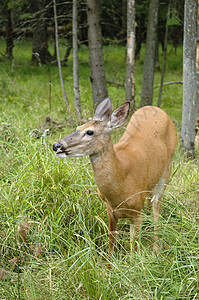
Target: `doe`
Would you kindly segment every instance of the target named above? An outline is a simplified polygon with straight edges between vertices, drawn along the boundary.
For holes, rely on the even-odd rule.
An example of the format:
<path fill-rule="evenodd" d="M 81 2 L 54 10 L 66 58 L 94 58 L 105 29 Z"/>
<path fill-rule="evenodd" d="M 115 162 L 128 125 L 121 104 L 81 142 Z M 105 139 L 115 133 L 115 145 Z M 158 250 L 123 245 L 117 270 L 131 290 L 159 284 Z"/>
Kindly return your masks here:
<path fill-rule="evenodd" d="M 117 229 L 118 219 L 125 218 L 130 219 L 130 232 L 131 250 L 135 250 L 139 232 L 139 228 L 142 224 L 142 215 L 141 211 L 146 200 L 148 205 L 153 202 L 154 224 L 154 251 L 158 251 L 158 220 L 160 212 L 161 197 L 169 179 L 172 160 L 176 148 L 177 140 L 176 129 L 172 121 L 166 113 L 158 107 L 148 106 L 141 108 L 133 114 L 123 135 L 119 142 L 113 145 L 111 137 L 111 133 L 112 129 L 122 125 L 128 116 L 130 105 L 128 101 L 112 112 L 112 106 L 110 98 L 106 98 L 97 107 L 93 120 L 85 124 L 78 127 L 76 131 L 54 144 L 53 149 L 60 158 L 89 155 L 98 189 L 99 196 L 105 201 L 109 220 L 109 255 L 113 252 L 117 234 Z"/>

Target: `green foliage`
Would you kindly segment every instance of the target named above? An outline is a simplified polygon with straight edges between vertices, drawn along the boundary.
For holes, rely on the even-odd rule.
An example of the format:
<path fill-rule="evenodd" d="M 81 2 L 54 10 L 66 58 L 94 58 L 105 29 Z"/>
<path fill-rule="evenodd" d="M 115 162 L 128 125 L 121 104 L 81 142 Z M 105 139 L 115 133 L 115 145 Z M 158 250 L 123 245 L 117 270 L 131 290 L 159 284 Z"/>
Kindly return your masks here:
<path fill-rule="evenodd" d="M 198 160 L 186 163 L 178 150 L 175 155 L 170 182 L 164 195 L 161 218 L 159 223 L 160 233 L 160 254 L 154 256 L 152 252 L 153 238 L 153 218 L 149 209 L 143 209 L 143 228 L 140 232 L 140 242 L 137 253 L 130 253 L 128 221 L 121 220 L 119 226 L 119 235 L 115 255 L 110 263 L 107 255 L 108 239 L 107 217 L 104 203 L 98 197 L 89 159 L 85 158 L 61 160 L 56 157 L 52 150 L 52 144 L 61 137 L 74 130 L 79 120 L 75 120 L 75 110 L 73 98 L 72 62 L 70 58 L 67 66 L 63 67 L 64 81 L 71 108 L 73 120 L 67 115 L 56 66 L 47 66 L 35 67 L 30 64 L 31 52 L 31 43 L 23 40 L 16 42 L 13 66 L 10 62 L 2 62 L 0 70 L 0 102 L 1 106 L 0 123 L 0 216 L 0 293 L 2 299 L 197 299 L 199 286 L 198 253 L 199 214 L 198 201 L 199 169 Z M 125 47 L 111 45 L 104 47 L 104 54 L 107 79 L 123 84 L 125 76 Z M 83 120 L 93 116 L 91 84 L 89 78 L 88 55 L 87 46 L 82 46 L 79 53 L 80 65 L 80 91 L 83 110 Z M 168 112 L 179 127 L 181 118 L 182 85 L 171 85 L 163 88 L 163 108 Z M 177 56 L 172 52 L 168 55 L 166 81 L 182 80 L 181 48 Z M 124 101 L 124 88 L 108 84 L 109 93 L 115 107 Z M 136 62 L 136 105 L 139 106 L 141 88 L 143 53 L 142 49 L 140 60 Z M 45 120 L 50 113 L 56 123 L 50 126 Z M 160 73 L 155 74 L 155 85 L 160 82 Z M 157 103 L 158 89 L 154 89 L 154 103 Z M 118 139 L 122 131 L 116 129 L 114 139 Z M 107 268 L 108 263 L 112 265 L 111 269 Z M 63 42 L 62 56 L 65 52 Z"/>

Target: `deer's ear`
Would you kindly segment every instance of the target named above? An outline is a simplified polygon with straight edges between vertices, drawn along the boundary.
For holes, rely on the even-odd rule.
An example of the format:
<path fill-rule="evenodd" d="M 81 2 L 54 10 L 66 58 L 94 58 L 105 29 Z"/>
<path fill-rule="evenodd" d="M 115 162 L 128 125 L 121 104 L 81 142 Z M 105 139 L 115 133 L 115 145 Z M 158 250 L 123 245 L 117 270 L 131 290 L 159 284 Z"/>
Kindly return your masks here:
<path fill-rule="evenodd" d="M 110 118 L 112 111 L 112 106 L 111 99 L 108 97 L 105 99 L 97 106 L 93 120 L 104 121 L 108 121 Z"/>
<path fill-rule="evenodd" d="M 112 113 L 110 122 L 108 122 L 109 127 L 111 128 L 115 128 L 121 126 L 125 121 L 128 116 L 130 107 L 130 102 L 125 102 L 124 104 L 119 107 Z"/>

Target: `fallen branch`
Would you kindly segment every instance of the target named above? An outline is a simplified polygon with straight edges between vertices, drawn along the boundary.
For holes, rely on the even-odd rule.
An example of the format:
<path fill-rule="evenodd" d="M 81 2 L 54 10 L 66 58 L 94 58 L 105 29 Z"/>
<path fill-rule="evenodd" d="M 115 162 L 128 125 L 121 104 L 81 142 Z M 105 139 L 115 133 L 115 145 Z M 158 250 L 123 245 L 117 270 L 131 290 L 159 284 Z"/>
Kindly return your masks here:
<path fill-rule="evenodd" d="M 115 85 L 119 87 L 125 87 L 125 85 L 120 83 L 109 80 L 106 80 L 108 84 L 109 83 Z"/>
<path fill-rule="evenodd" d="M 169 82 L 163 83 L 163 85 L 167 85 L 176 84 L 183 84 L 183 81 L 173 81 Z M 160 84 L 153 86 L 153 89 L 157 88 L 161 86 L 161 84 Z"/>
<path fill-rule="evenodd" d="M 111 81 L 112 80 L 107 80 L 106 79 L 107 83 L 112 84 L 119 87 L 125 87 L 125 84 L 120 84 L 122 83 Z M 180 84 L 183 84 L 183 81 L 173 81 L 169 82 L 163 83 L 163 85 Z M 160 84 L 153 86 L 153 89 L 160 87 Z"/>

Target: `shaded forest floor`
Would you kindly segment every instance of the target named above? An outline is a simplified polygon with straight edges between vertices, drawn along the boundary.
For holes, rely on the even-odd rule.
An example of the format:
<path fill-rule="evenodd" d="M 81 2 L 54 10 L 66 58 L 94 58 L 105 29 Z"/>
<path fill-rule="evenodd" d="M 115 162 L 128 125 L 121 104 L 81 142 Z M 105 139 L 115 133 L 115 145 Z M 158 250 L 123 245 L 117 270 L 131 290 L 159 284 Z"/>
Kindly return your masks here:
<path fill-rule="evenodd" d="M 53 153 L 52 144 L 60 138 L 74 130 L 76 125 L 93 116 L 92 95 L 90 81 L 88 50 L 86 46 L 80 46 L 79 53 L 80 93 L 83 113 L 81 120 L 76 120 L 73 91 L 72 58 L 70 56 L 67 65 L 63 67 L 64 84 L 71 108 L 72 116 L 67 115 L 64 100 L 62 95 L 57 66 L 31 66 L 31 42 L 21 40 L 16 42 L 13 62 L 2 61 L 0 67 L 0 150 L 1 154 L 0 167 L 0 288 L 1 299 L 197 299 L 199 295 L 198 240 L 199 226 L 199 166 L 198 159 L 188 162 L 184 160 L 178 146 L 173 163 L 171 178 L 164 195 L 160 225 L 160 253 L 157 257 L 152 254 L 153 236 L 153 214 L 147 209 L 143 210 L 144 227 L 140 235 L 140 245 L 136 254 L 130 254 L 129 231 L 129 221 L 121 220 L 119 224 L 119 234 L 115 257 L 112 262 L 112 269 L 107 269 L 108 225 L 104 203 L 98 197 L 90 163 L 88 158 L 60 160 Z M 109 81 L 124 84 L 125 76 L 125 47 L 113 45 L 104 46 L 106 76 Z M 174 120 L 180 136 L 180 130 L 182 107 L 182 85 L 177 84 L 163 87 L 162 107 Z M 165 78 L 165 82 L 182 80 L 182 48 L 177 49 L 177 54 L 169 48 Z M 139 59 L 136 63 L 135 77 L 136 83 L 136 106 L 139 108 L 144 56 L 144 48 Z M 108 83 L 108 89 L 114 108 L 124 102 L 125 91 L 123 87 Z M 116 129 L 112 139 L 117 140 L 122 133 L 122 129 Z M 161 73 L 156 71 L 154 85 L 159 84 Z M 158 89 L 154 89 L 154 106 L 157 102 Z M 61 45 L 61 54 L 64 55 L 66 46 L 62 40 Z M 1 50 L 6 47 L 0 39 Z"/>

